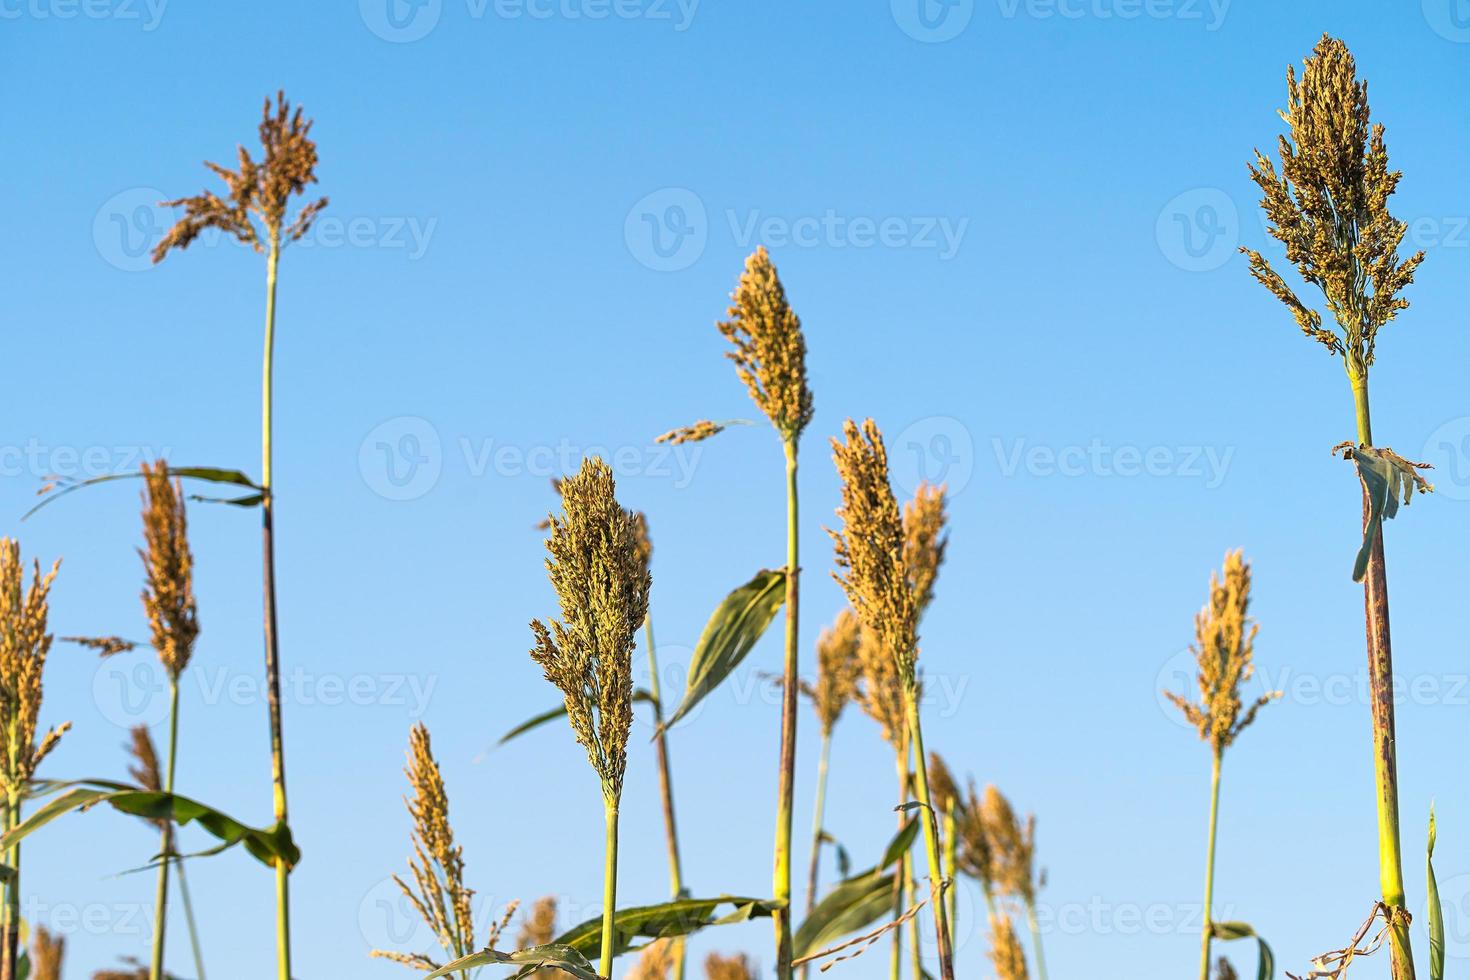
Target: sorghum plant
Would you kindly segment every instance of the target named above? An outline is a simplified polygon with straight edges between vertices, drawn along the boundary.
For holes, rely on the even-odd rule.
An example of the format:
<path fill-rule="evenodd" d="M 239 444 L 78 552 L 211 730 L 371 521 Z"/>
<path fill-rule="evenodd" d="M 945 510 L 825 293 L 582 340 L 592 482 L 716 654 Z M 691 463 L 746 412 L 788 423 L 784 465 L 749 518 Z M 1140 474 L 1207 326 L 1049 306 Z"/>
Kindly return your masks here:
<path fill-rule="evenodd" d="M 755 980 L 756 972 L 748 957 L 744 953 L 727 956 L 716 953 L 710 953 L 705 960 L 705 972 L 707 980 Z"/>
<path fill-rule="evenodd" d="M 834 459 L 842 482 L 841 531 L 833 531 L 838 579 L 867 631 L 873 632 L 894 661 L 903 694 L 907 740 L 915 762 L 915 790 L 921 810 L 942 980 L 954 980 L 947 916 L 943 900 L 944 884 L 938 830 L 931 798 L 918 701 L 917 659 L 919 651 L 917 630 L 923 591 L 916 588 L 918 570 L 906 545 L 904 522 L 889 482 L 886 449 L 877 425 L 869 418 L 860 429 L 850 418 L 844 425 L 844 440 L 833 439 Z"/>
<path fill-rule="evenodd" d="M 992 943 L 989 955 L 998 980 L 1027 980 L 1028 974 L 1024 954 L 1020 942 L 1008 917 L 991 915 L 990 921 L 992 932 Z"/>
<path fill-rule="evenodd" d="M 4 793 L 4 825 L 7 833 L 20 825 L 22 804 L 29 794 L 31 781 L 40 762 L 53 750 L 71 723 L 48 730 L 37 740 L 38 718 L 43 696 L 42 675 L 53 638 L 47 631 L 50 589 L 59 568 L 59 561 L 43 576 L 38 562 L 33 562 L 30 587 L 26 587 L 19 543 L 9 538 L 0 538 L 0 737 L 4 738 L 3 755 L 0 759 L 0 787 Z M 0 979 L 13 980 L 19 976 L 21 854 L 19 841 L 10 847 L 3 858 L 10 871 L 6 887 L 3 915 L 3 941 L 0 945 Z"/>
<path fill-rule="evenodd" d="M 1392 918 L 1391 947 L 1394 980 L 1411 980 L 1414 972 L 1402 877 L 1388 593 L 1381 524 L 1382 496 L 1376 506 L 1369 490 L 1369 473 L 1389 483 L 1389 495 L 1403 487 L 1407 502 L 1414 486 L 1428 490 L 1409 461 L 1373 443 L 1368 382 L 1379 330 L 1410 304 L 1399 293 L 1412 282 L 1424 252 L 1400 260 L 1399 251 L 1407 226 L 1389 213 L 1388 202 L 1402 175 L 1389 168 L 1383 125 L 1370 123 L 1367 83 L 1358 79 L 1354 60 L 1344 43 L 1325 34 L 1305 61 L 1299 80 L 1293 67 L 1287 70 L 1287 108 L 1281 114 L 1290 132 L 1278 138 L 1279 168 L 1259 150 L 1249 172 L 1263 193 L 1261 205 L 1271 223 L 1268 232 L 1285 246 L 1286 257 L 1306 283 L 1318 288 L 1340 332 L 1323 325 L 1322 315 L 1304 303 L 1261 253 L 1245 249 L 1253 276 L 1285 305 L 1305 334 L 1342 359 L 1353 395 L 1356 426 L 1355 456 L 1363 486 L 1364 549 L 1354 576 L 1364 582 L 1374 755 L 1381 893 Z"/>
<path fill-rule="evenodd" d="M 1024 909 L 1032 936 L 1038 980 L 1045 980 L 1046 974 L 1035 900 L 1042 880 L 1035 867 L 1035 816 L 1029 816 L 1022 822 L 1006 799 L 994 785 L 988 785 L 980 805 L 979 813 L 988 845 L 993 886 L 998 895 L 1015 899 Z"/>
<path fill-rule="evenodd" d="M 637 632 L 647 613 L 651 574 L 641 556 L 635 515 L 617 504 L 612 470 L 599 458 L 585 459 L 578 473 L 561 481 L 562 516 L 551 516 L 546 567 L 560 602 L 562 621 L 531 621 L 536 643 L 530 654 L 549 680 L 563 692 L 569 722 L 602 784 L 606 833 L 603 922 L 599 974 L 610 978 L 615 945 L 613 924 L 616 906 L 618 817 L 632 717 L 632 682 L 631 657 Z"/>
<path fill-rule="evenodd" d="M 1224 752 L 1254 719 L 1260 708 L 1279 695 L 1279 691 L 1260 696 L 1246 709 L 1240 695 L 1240 686 L 1253 676 L 1253 645 L 1259 626 L 1248 616 L 1252 571 L 1239 550 L 1227 553 L 1221 574 L 1212 573 L 1209 602 L 1195 617 L 1195 641 L 1191 648 L 1198 666 L 1197 679 L 1201 702 L 1196 704 L 1173 692 L 1164 692 L 1212 749 L 1212 771 L 1199 980 L 1208 980 L 1213 933 L 1212 902 L 1221 765 Z"/>
<path fill-rule="evenodd" d="M 204 165 L 225 182 L 228 199 L 206 190 L 195 196 L 164 202 L 165 206 L 184 208 L 184 214 L 152 251 L 152 260 L 158 264 L 172 249 L 185 249 L 204 231 L 215 228 L 266 255 L 266 299 L 262 369 L 261 492 L 263 554 L 264 637 L 272 762 L 273 805 L 276 822 L 284 826 L 288 820 L 280 695 L 280 668 L 273 532 L 275 509 L 272 463 L 272 403 L 277 271 L 283 247 L 302 238 L 329 200 L 325 197 L 306 203 L 288 223 L 287 211 L 291 196 L 302 196 L 316 180 L 317 148 L 310 136 L 312 124 L 298 107 L 294 112 L 280 91 L 274 105 L 266 98 L 258 131 L 263 157 L 257 162 L 243 146 L 238 147 L 238 170 L 208 162 Z M 278 980 L 291 980 L 288 867 L 276 861 Z"/>
<path fill-rule="evenodd" d="M 855 696 L 859 671 L 858 656 L 861 628 L 856 616 L 849 608 L 839 613 L 831 626 L 823 629 L 817 640 L 817 672 L 815 682 L 802 687 L 811 699 L 817 718 L 821 739 L 815 796 L 811 848 L 807 885 L 807 913 L 811 912 L 816 900 L 820 856 L 824 830 L 826 789 L 828 777 L 832 733 L 846 706 Z"/>

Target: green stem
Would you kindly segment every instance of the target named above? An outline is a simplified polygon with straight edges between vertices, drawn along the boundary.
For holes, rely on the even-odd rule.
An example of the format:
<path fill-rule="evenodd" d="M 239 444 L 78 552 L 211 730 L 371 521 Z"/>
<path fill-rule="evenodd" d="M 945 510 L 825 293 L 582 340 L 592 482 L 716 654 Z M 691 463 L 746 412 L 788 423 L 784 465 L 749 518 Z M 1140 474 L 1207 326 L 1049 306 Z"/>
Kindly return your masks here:
<path fill-rule="evenodd" d="M 1369 666 L 1381 890 L 1383 903 L 1394 913 L 1390 925 L 1391 968 L 1393 980 L 1413 980 L 1415 975 L 1408 923 L 1401 913 L 1405 909 L 1399 824 L 1391 637 L 1385 556 L 1381 526 L 1374 534 L 1364 583 L 1366 636 Z M 1372 446 L 1372 438 L 1366 369 L 1355 375 L 1350 372 L 1354 401 L 1358 443 Z M 1362 520 L 1366 532 L 1371 507 L 1366 487 L 1363 491 Z"/>
<path fill-rule="evenodd" d="M 602 924 L 599 974 L 605 978 L 611 978 L 615 939 L 614 920 L 616 905 L 618 839 L 618 803 L 608 800 L 605 804 L 606 838 L 604 877 L 604 906 Z"/>
<path fill-rule="evenodd" d="M 18 842 L 7 851 L 6 862 L 13 874 L 5 891 L 3 948 L 0 948 L 0 977 L 10 980 L 17 976 L 19 952 L 20 896 L 21 872 L 21 850 Z M 20 793 L 10 789 L 6 798 L 5 826 L 8 833 L 20 824 Z"/>
<path fill-rule="evenodd" d="M 831 743 L 831 732 L 824 729 L 821 734 L 821 740 L 814 805 L 811 846 L 807 881 L 806 912 L 809 916 L 815 905 L 818 886 L 820 860 Z M 802 980 L 809 976 L 809 964 L 804 964 L 801 969 Z"/>
<path fill-rule="evenodd" d="M 924 980 L 919 916 L 915 915 L 909 922 L 911 975 L 916 980 Z M 905 910 L 913 906 L 917 888 L 914 872 L 912 852 L 904 854 L 901 862 L 902 874 L 905 890 L 904 902 Z"/>
<path fill-rule="evenodd" d="M 169 872 L 175 850 L 173 839 L 173 823 L 165 819 L 161 832 L 162 859 L 160 863 L 157 884 L 152 951 L 149 980 L 164 980 L 164 958 Z M 178 726 L 179 691 L 176 677 L 170 677 L 169 734 L 165 779 L 163 788 L 165 793 L 172 794 L 174 789 Z"/>
<path fill-rule="evenodd" d="M 272 469 L 272 418 L 273 362 L 277 272 L 280 254 L 279 230 L 272 228 L 267 263 L 267 290 L 262 379 L 262 509 L 264 629 L 272 769 L 274 815 L 278 826 L 287 823 L 287 809 L 280 696 L 280 680 L 273 529 L 274 523 L 274 503 Z M 275 867 L 277 908 L 276 912 L 277 980 L 291 980 L 291 959 L 288 868 L 278 861 Z"/>
<path fill-rule="evenodd" d="M 1213 926 L 1212 913 L 1214 872 L 1217 834 L 1220 777 L 1222 752 L 1215 750 L 1213 757 L 1206 863 L 1201 945 L 1200 980 L 1209 980 L 1210 958 Z"/>
<path fill-rule="evenodd" d="M 957 817 L 953 800 L 944 815 L 943 843 L 944 847 L 944 869 L 945 877 L 951 884 L 946 896 L 946 909 L 949 925 L 951 948 L 954 948 L 957 923 L 957 897 L 958 893 L 957 854 L 958 849 L 957 832 Z"/>
<path fill-rule="evenodd" d="M 1028 923 L 1033 939 L 1038 980 L 1047 980 L 1047 976 L 1039 926 L 1035 910 L 1035 904 L 1033 900 L 1027 904 L 1027 913 Z"/>
<path fill-rule="evenodd" d="M 646 616 L 645 625 L 650 673 L 649 689 L 652 699 L 655 727 L 655 750 L 658 769 L 670 873 L 670 886 L 673 899 L 678 899 L 683 893 L 682 871 L 673 793 L 671 768 L 667 744 L 667 732 L 662 728 L 663 714 L 661 704 L 660 679 L 651 616 Z M 674 961 L 673 980 L 683 980 L 685 974 L 686 946 L 681 936 L 673 942 Z"/>
<path fill-rule="evenodd" d="M 915 764 L 915 786 L 921 807 L 930 882 L 931 905 L 934 915 L 940 965 L 940 980 L 954 980 L 952 951 L 949 938 L 949 926 L 943 896 L 945 881 L 942 870 L 936 817 L 931 803 L 923 738 L 919 711 L 917 686 L 912 676 L 906 678 L 905 689 L 906 712 Z"/>
<path fill-rule="evenodd" d="M 181 902 L 188 931 L 192 955 L 194 962 L 197 980 L 205 980 L 205 971 L 203 963 L 201 947 L 185 870 L 185 864 L 181 859 L 177 865 L 177 875 Z"/>
<path fill-rule="evenodd" d="M 773 915 L 777 951 L 776 980 L 788 980 L 792 977 L 791 846 L 794 799 L 797 710 L 799 611 L 799 576 L 797 443 L 794 437 L 783 440 L 786 464 L 788 513 L 787 536 L 785 651 L 783 686 L 782 721 L 773 889 L 773 896 L 781 905 Z"/>
<path fill-rule="evenodd" d="M 892 922 L 897 922 L 907 908 L 904 883 L 906 878 L 905 863 L 900 861 L 894 872 Z M 896 768 L 898 783 L 898 800 L 900 807 L 909 801 L 908 756 L 907 743 L 896 752 Z M 890 958 L 890 980 L 900 980 L 902 972 L 903 948 L 902 929 L 895 927 L 892 931 Z M 900 809 L 897 818 L 898 826 L 902 828 L 906 819 L 904 811 Z"/>

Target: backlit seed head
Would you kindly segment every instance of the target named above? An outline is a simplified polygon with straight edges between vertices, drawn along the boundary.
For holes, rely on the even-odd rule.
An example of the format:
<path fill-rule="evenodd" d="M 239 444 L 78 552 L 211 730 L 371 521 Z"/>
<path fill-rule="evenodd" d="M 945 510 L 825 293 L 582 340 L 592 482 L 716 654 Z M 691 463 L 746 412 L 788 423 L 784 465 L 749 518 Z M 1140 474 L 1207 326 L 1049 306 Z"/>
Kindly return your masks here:
<path fill-rule="evenodd" d="M 570 725 L 601 780 L 605 799 L 615 804 L 620 797 L 626 764 L 626 747 L 632 719 L 632 654 L 636 633 L 646 617 L 651 580 L 640 542 L 635 515 L 617 504 L 612 470 L 599 458 L 585 460 L 579 472 L 561 482 L 563 514 L 551 518 L 546 567 L 560 601 L 562 620 L 531 622 L 536 643 L 530 654 L 549 680 L 563 691 Z"/>
<path fill-rule="evenodd" d="M 1410 304 L 1398 294 L 1410 283 L 1425 254 L 1421 251 L 1400 262 L 1398 252 L 1407 226 L 1390 215 L 1387 204 L 1402 175 L 1389 169 L 1382 124 L 1370 124 L 1367 83 L 1357 78 L 1354 59 L 1343 42 L 1325 34 L 1305 61 L 1300 81 L 1289 67 L 1287 109 L 1279 112 L 1290 133 L 1279 137 L 1280 172 L 1268 156 L 1257 151 L 1249 173 L 1264 195 L 1260 203 L 1270 221 L 1269 233 L 1285 245 L 1287 261 L 1293 263 L 1304 281 L 1319 288 L 1343 335 L 1323 326 L 1321 314 L 1305 305 L 1261 254 L 1244 247 L 1253 276 L 1286 305 L 1303 331 L 1333 353 L 1344 355 L 1351 377 L 1362 377 L 1373 362 L 1377 331 Z"/>
<path fill-rule="evenodd" d="M 850 418 L 844 425 L 845 441 L 832 440 L 834 459 L 842 484 L 842 505 L 837 512 L 843 523 L 842 531 L 829 531 L 834 541 L 838 580 L 867 632 L 871 632 L 896 662 L 899 682 L 908 687 L 915 683 L 915 663 L 918 653 L 919 602 L 912 584 L 915 580 L 909 560 L 903 519 L 889 483 L 887 458 L 882 436 L 872 419 L 866 420 L 861 430 Z"/>
<path fill-rule="evenodd" d="M 1022 946 L 1009 918 L 1003 915 L 990 918 L 992 937 L 991 949 L 988 954 L 996 973 L 998 980 L 1027 980 L 1028 973 Z"/>
<path fill-rule="evenodd" d="M 135 785 L 146 791 L 157 792 L 162 790 L 163 782 L 157 755 L 148 727 L 144 725 L 138 725 L 130 729 L 130 739 L 125 747 L 133 761 L 127 772 Z M 167 830 L 171 822 L 165 818 L 144 819 L 161 830 Z"/>
<path fill-rule="evenodd" d="M 1237 974 L 1228 959 L 1222 956 L 1218 958 L 1216 965 L 1216 970 L 1215 974 L 1216 980 L 1238 980 Z"/>
<path fill-rule="evenodd" d="M 861 628 L 856 616 L 850 609 L 844 609 L 831 626 L 823 629 L 817 640 L 817 678 L 814 684 L 803 683 L 803 689 L 812 700 L 823 735 L 830 735 L 847 704 L 857 696 L 858 678 L 861 672 L 859 657 Z"/>
<path fill-rule="evenodd" d="M 942 816 L 953 811 L 957 812 L 962 801 L 956 784 L 950 771 L 941 756 L 936 752 L 929 752 L 927 772 L 932 804 L 938 814 Z"/>
<path fill-rule="evenodd" d="M 745 383 L 754 401 L 787 441 L 797 441 L 813 415 L 813 397 L 808 387 L 805 360 L 806 349 L 799 319 L 789 306 L 783 286 L 763 245 L 746 259 L 745 268 L 727 311 L 728 320 L 718 323 L 719 332 L 736 348 L 726 354 L 735 363 L 738 377 Z"/>
<path fill-rule="evenodd" d="M 707 420 L 699 420 L 693 424 L 668 431 L 656 438 L 655 442 L 676 445 L 701 441 L 709 438 L 724 430 L 726 425 Z"/>
<path fill-rule="evenodd" d="M 743 953 L 726 956 L 711 952 L 706 958 L 704 965 L 707 980 L 755 980 L 756 972 L 749 958 Z"/>
<path fill-rule="evenodd" d="M 911 587 L 915 595 L 920 616 L 932 601 L 939 569 L 944 560 L 948 539 L 945 529 L 947 523 L 945 488 L 923 482 L 918 488 L 914 499 L 903 506 L 904 556 Z"/>
<path fill-rule="evenodd" d="M 977 791 L 975 784 L 972 779 L 968 785 L 968 791 L 957 812 L 957 865 L 960 871 L 979 881 L 988 895 L 993 892 L 996 875 L 996 863 L 986 829 L 983 798 Z"/>
<path fill-rule="evenodd" d="M 264 240 L 272 244 L 295 241 L 304 236 L 319 213 L 328 205 L 326 196 L 302 206 L 290 224 L 285 225 L 289 197 L 303 195 L 308 185 L 316 182 L 315 167 L 318 161 L 316 145 L 310 137 L 312 122 L 304 119 L 301 108 L 293 110 L 280 91 L 273 109 L 270 98 L 266 98 L 259 133 L 263 157 L 257 163 L 243 145 L 238 147 L 238 170 L 232 170 L 208 161 L 204 165 L 226 183 L 228 200 L 206 189 L 198 195 L 164 202 L 164 206 L 184 208 L 184 214 L 151 253 L 154 263 L 160 262 L 172 248 L 186 249 L 204 231 L 213 227 L 251 246 L 258 252 L 263 250 L 262 237 L 255 224 L 257 217 L 264 226 Z"/>
<path fill-rule="evenodd" d="M 53 637 L 47 631 L 50 589 L 59 568 L 59 561 L 43 576 L 38 562 L 33 562 L 30 586 L 25 587 L 25 568 L 17 541 L 0 537 L 0 740 L 0 782 L 11 797 L 24 793 L 39 764 L 69 728 L 69 722 L 47 731 L 37 743 L 36 732 L 43 693 L 42 676 Z"/>
<path fill-rule="evenodd" d="M 626 975 L 627 980 L 667 980 L 674 963 L 673 940 L 665 938 L 656 940 L 643 948 L 633 966 Z"/>
<path fill-rule="evenodd" d="M 859 637 L 858 662 L 861 674 L 856 697 L 864 712 L 879 726 L 883 737 L 898 753 L 906 750 L 906 721 L 903 684 L 896 659 L 876 633 L 868 629 L 862 629 Z"/>
<path fill-rule="evenodd" d="M 74 636 L 65 636 L 58 638 L 65 642 L 73 643 L 96 652 L 98 656 L 104 659 L 135 649 L 138 644 L 117 636 L 92 637 Z"/>
<path fill-rule="evenodd" d="M 31 950 L 31 980 L 60 980 L 65 947 L 65 941 L 62 936 L 53 934 L 43 926 L 36 928 Z"/>
<path fill-rule="evenodd" d="M 198 633 L 197 611 L 192 589 L 192 557 L 187 538 L 187 522 L 182 492 L 178 482 L 170 480 L 166 464 L 160 461 L 151 466 L 144 464 L 145 489 L 142 496 L 145 549 L 140 549 L 145 571 L 145 584 L 142 599 L 151 629 L 153 646 L 170 677 L 176 681 L 189 662 Z"/>
<path fill-rule="evenodd" d="M 1195 642 L 1191 647 L 1197 663 L 1197 682 L 1201 701 L 1196 704 L 1173 692 L 1164 692 L 1165 696 L 1183 712 L 1187 720 L 1197 728 L 1201 739 L 1209 742 L 1216 753 L 1221 754 L 1254 719 L 1259 709 L 1270 701 L 1281 696 L 1279 691 L 1268 692 L 1257 699 L 1245 710 L 1240 695 L 1240 687 L 1253 676 L 1253 645 L 1259 626 L 1248 617 L 1251 581 L 1251 567 L 1237 550 L 1226 555 L 1222 574 L 1212 573 L 1209 602 L 1195 617 Z"/>
<path fill-rule="evenodd" d="M 534 902 L 528 915 L 524 919 L 517 935 L 517 949 L 522 950 L 550 943 L 557 934 L 557 920 L 558 904 L 555 896 L 543 896 Z M 535 972 L 549 975 L 560 971 L 546 970 Z"/>
<path fill-rule="evenodd" d="M 1030 814 L 1022 823 L 1007 800 L 994 785 L 987 785 L 980 805 L 980 817 L 988 844 L 991 864 L 992 881 L 998 894 L 1014 896 L 1028 906 L 1034 904 L 1037 888 L 1034 870 L 1036 819 Z"/>

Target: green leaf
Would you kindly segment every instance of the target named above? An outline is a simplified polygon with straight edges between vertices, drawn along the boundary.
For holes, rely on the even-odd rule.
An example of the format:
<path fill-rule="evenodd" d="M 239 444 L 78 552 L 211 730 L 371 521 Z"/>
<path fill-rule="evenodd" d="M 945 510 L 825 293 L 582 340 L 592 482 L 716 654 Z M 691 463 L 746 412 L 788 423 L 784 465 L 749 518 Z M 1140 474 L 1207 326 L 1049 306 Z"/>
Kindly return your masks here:
<path fill-rule="evenodd" d="M 156 791 L 148 791 L 100 780 L 87 780 L 74 783 L 74 788 L 44 805 L 18 826 L 0 838 L 0 851 L 6 850 L 25 837 L 66 813 L 106 803 L 121 813 L 153 820 L 169 820 L 181 826 L 194 822 L 224 844 L 205 853 L 217 853 L 237 844 L 243 844 L 247 851 L 263 863 L 273 867 L 281 860 L 288 870 L 299 862 L 300 854 L 286 826 L 279 823 L 268 829 L 252 828 L 206 805 L 185 797 Z"/>
<path fill-rule="evenodd" d="M 1225 941 L 1239 940 L 1245 938 L 1255 938 L 1258 944 L 1258 980 L 1270 980 L 1274 975 L 1274 955 L 1266 942 L 1258 936 L 1248 923 L 1236 921 L 1211 923 L 1211 933 L 1213 938 Z"/>
<path fill-rule="evenodd" d="M 706 927 L 734 923 L 770 915 L 783 904 L 772 900 L 723 895 L 715 898 L 699 899 L 682 899 L 656 905 L 618 909 L 614 916 L 614 956 L 628 951 L 639 941 L 688 935 Z M 600 953 L 603 919 L 599 916 L 575 926 L 556 938 L 555 944 L 568 946 L 587 956 Z M 714 913 L 723 905 L 731 905 L 733 910 L 717 918 Z"/>
<path fill-rule="evenodd" d="M 800 958 L 827 947 L 842 937 L 857 931 L 876 921 L 893 908 L 895 875 L 887 872 L 911 847 L 919 829 L 919 820 L 910 818 L 888 844 L 878 865 L 859 874 L 842 880 L 829 891 L 800 925 L 793 940 L 793 956 Z"/>
<path fill-rule="evenodd" d="M 786 574 L 784 570 L 761 570 L 749 581 L 729 594 L 708 620 L 690 662 L 685 694 L 679 706 L 659 729 L 666 730 L 678 722 L 729 675 L 740 664 L 769 625 L 785 599 Z"/>
<path fill-rule="evenodd" d="M 600 980 L 596 970 L 582 953 L 567 945 L 553 943 L 509 953 L 489 949 L 460 958 L 428 975 L 423 980 L 433 980 L 463 971 L 491 965 L 504 965 L 521 967 L 527 970 L 546 968 L 560 969 L 582 980 Z"/>
<path fill-rule="evenodd" d="M 1434 489 L 1417 471 L 1425 465 L 1413 463 L 1389 449 L 1341 444 L 1334 451 L 1343 450 L 1344 458 L 1354 460 L 1369 503 L 1369 517 L 1364 526 L 1363 539 L 1354 563 L 1353 581 L 1361 582 L 1365 576 L 1374 540 L 1381 529 L 1382 521 L 1396 517 L 1401 499 L 1404 506 L 1409 506 L 1415 489 L 1424 494 Z"/>
<path fill-rule="evenodd" d="M 566 716 L 567 711 L 564 701 L 561 705 L 532 717 L 504 734 L 498 741 L 497 745 L 502 745 L 518 737 L 547 723 Z M 645 689 L 639 688 L 634 691 L 633 698 L 634 703 L 640 702 L 654 703 L 654 699 L 651 693 Z"/>
<path fill-rule="evenodd" d="M 254 506 L 260 502 L 265 489 L 251 481 L 242 471 L 217 467 L 195 466 L 176 467 L 170 466 L 166 468 L 169 476 L 242 486 L 260 493 L 224 501 L 241 506 Z M 45 497 L 22 516 L 22 521 L 27 519 L 45 506 L 66 495 L 82 488 L 122 479 L 136 479 L 142 477 L 140 472 L 108 474 L 79 481 L 58 480 Z"/>
<path fill-rule="evenodd" d="M 1444 973 L 1445 947 L 1443 911 L 1432 860 L 1437 838 L 1436 822 L 1432 803 L 1431 805 L 1428 830 L 1426 864 L 1428 901 L 1428 916 L 1430 980 L 1442 980 Z"/>

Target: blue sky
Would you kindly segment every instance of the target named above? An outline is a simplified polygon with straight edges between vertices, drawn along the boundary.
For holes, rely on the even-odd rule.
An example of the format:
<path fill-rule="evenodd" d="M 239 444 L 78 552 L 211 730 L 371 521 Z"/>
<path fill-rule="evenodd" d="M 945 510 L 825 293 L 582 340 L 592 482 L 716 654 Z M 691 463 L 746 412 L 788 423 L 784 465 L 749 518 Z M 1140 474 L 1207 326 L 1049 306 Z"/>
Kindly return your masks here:
<path fill-rule="evenodd" d="M 1372 378 L 1377 439 L 1434 465 L 1438 488 L 1388 528 L 1408 889 L 1423 947 L 1422 827 L 1436 799 L 1452 975 L 1470 960 L 1470 798 L 1460 765 L 1470 703 L 1463 625 L 1470 464 L 1463 292 L 1470 256 L 1466 107 L 1470 22 L 1452 3 L 1065 0 L 797 5 L 678 0 L 367 0 L 326 4 L 7 0 L 0 5 L 3 154 L 6 357 L 0 527 L 39 557 L 66 556 L 51 613 L 56 632 L 143 635 L 135 489 L 121 485 L 77 495 L 21 523 L 43 474 L 131 470 L 144 455 L 257 471 L 262 261 L 242 248 L 210 239 L 152 269 L 142 255 L 170 221 L 154 201 L 195 192 L 254 130 L 262 97 L 281 86 L 315 118 L 328 212 L 283 262 L 277 371 L 279 548 L 290 804 L 305 859 L 293 877 L 300 977 L 406 975 L 366 951 L 411 935 L 385 883 L 409 853 L 400 769 L 410 724 L 432 727 L 471 879 L 488 910 L 554 892 L 577 920 L 597 911 L 601 841 L 597 786 L 569 732 L 553 727 L 491 752 L 497 734 L 557 699 L 528 658 L 530 618 L 555 612 L 535 523 L 553 503 L 547 480 L 591 450 L 613 459 L 622 500 L 649 513 L 655 544 L 653 615 L 671 685 L 720 596 L 785 553 L 780 445 L 765 423 L 669 455 L 651 437 L 690 420 L 754 415 L 713 327 L 748 251 L 767 243 L 804 324 L 817 414 L 803 446 L 804 657 L 843 599 L 828 575 L 837 486 L 825 442 L 847 416 L 875 416 L 890 438 L 899 488 L 944 478 L 952 490 L 952 546 L 922 638 L 931 745 L 1038 816 L 1047 952 L 1053 977 L 1176 977 L 1196 962 L 1209 751 L 1163 707 L 1159 686 L 1183 687 L 1193 615 L 1225 550 L 1242 546 L 1255 564 L 1259 684 L 1287 690 L 1226 757 L 1216 915 L 1252 921 L 1292 971 L 1349 939 L 1378 894 L 1360 595 L 1349 579 L 1360 503 L 1351 470 L 1327 451 L 1353 432 L 1343 373 L 1249 277 L 1235 246 L 1268 247 L 1244 162 L 1276 139 L 1286 71 L 1328 30 L 1353 47 L 1404 180 L 1394 206 L 1427 256 L 1406 313 L 1383 333 Z M 259 824 L 269 821 L 268 749 L 260 679 L 258 530 L 255 515 L 199 505 L 191 513 L 203 634 L 184 692 L 179 789 Z M 671 743 L 689 882 L 697 893 L 768 891 L 778 710 L 759 678 L 780 661 L 775 631 Z M 33 919 L 66 932 L 75 977 L 148 949 L 151 880 L 115 874 L 153 853 L 150 830 L 100 811 L 67 819 L 27 843 L 25 895 Z M 59 644 L 49 667 L 45 720 L 75 722 L 47 775 L 119 775 L 127 725 L 162 718 L 147 659 L 106 666 Z M 271 958 L 271 876 L 240 853 L 190 868 L 212 976 L 266 976 Z M 892 830 L 891 761 L 871 722 L 853 710 L 838 726 L 828 826 L 863 863 Z M 667 888 L 650 750 L 637 738 L 625 797 L 622 896 L 655 902 Z M 960 971 L 988 974 L 973 888 L 961 894 Z M 702 935 L 695 951 L 744 949 L 771 967 L 767 925 Z M 807 825 L 817 745 L 809 723 L 800 744 L 799 828 Z M 885 953 L 842 964 L 852 976 L 882 976 Z M 187 976 L 183 931 L 172 929 L 170 961 Z"/>

